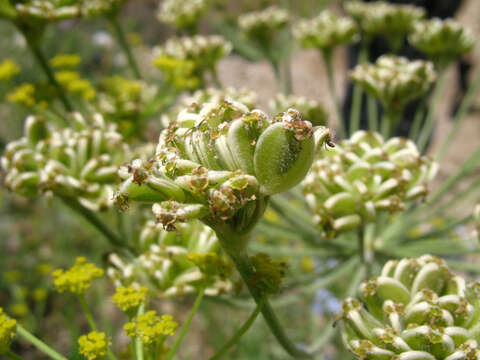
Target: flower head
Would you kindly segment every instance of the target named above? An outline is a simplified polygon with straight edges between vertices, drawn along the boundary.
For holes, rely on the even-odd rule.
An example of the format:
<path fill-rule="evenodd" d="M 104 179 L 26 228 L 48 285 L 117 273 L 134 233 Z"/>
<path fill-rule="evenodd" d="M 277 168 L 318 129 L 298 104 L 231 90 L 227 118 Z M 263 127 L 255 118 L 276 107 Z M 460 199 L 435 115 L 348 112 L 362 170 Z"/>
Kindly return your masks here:
<path fill-rule="evenodd" d="M 35 94 L 35 86 L 29 83 L 25 83 L 15 88 L 7 94 L 7 100 L 12 103 L 16 103 L 21 104 L 28 107 L 32 107 L 36 103 Z"/>
<path fill-rule="evenodd" d="M 450 19 L 442 20 L 434 17 L 434 19 L 421 21 L 414 24 L 413 31 L 409 38 L 410 43 L 415 47 L 427 55 L 427 57 L 441 67 L 449 64 L 453 61 L 471 51 L 475 44 L 475 39 L 471 31 L 454 20 Z"/>
<path fill-rule="evenodd" d="M 176 225 L 176 232 L 166 232 L 161 225 L 151 221 L 147 221 L 140 233 L 137 246 L 141 254 L 133 260 L 127 259 L 118 254 L 110 255 L 111 266 L 107 271 L 108 276 L 113 280 L 118 289 L 122 288 L 142 288 L 140 284 L 151 288 L 153 294 L 157 294 L 162 297 L 167 297 L 186 294 L 196 291 L 201 288 L 206 288 L 205 293 L 210 296 L 215 296 L 232 290 L 232 284 L 229 278 L 232 271 L 232 265 L 220 252 L 218 241 L 213 231 L 198 221 L 189 222 Z"/>
<path fill-rule="evenodd" d="M 123 142 L 122 136 L 116 132 L 115 126 L 104 122 L 103 117 L 97 113 L 88 120 L 76 112 L 73 116 L 74 128 L 61 128 L 48 124 L 41 116 L 29 116 L 26 121 L 23 137 L 8 144 L 1 160 L 2 167 L 6 173 L 5 182 L 7 188 L 24 196 L 34 196 L 52 193 L 60 196 L 77 198 L 83 205 L 93 210 L 104 210 L 113 204 L 113 187 L 116 182 L 118 168 L 125 160 L 128 153 L 128 147 Z"/>
<path fill-rule="evenodd" d="M 357 65 L 350 74 L 350 78 L 355 82 L 361 85 L 365 91 L 379 99 L 387 108 L 392 108 L 398 110 L 402 110 L 406 103 L 424 94 L 436 80 L 436 75 L 432 63 L 420 60 L 408 61 L 407 58 L 388 55 L 383 55 L 377 59 L 376 64 L 366 63 Z"/>
<path fill-rule="evenodd" d="M 453 274 L 443 260 L 430 255 L 425 255 L 416 259 L 407 258 L 399 261 L 393 260 L 386 263 L 380 276 L 363 283 L 360 287 L 360 294 L 362 301 L 350 298 L 344 302 L 341 320 L 343 337 L 348 348 L 360 359 L 373 359 L 377 358 L 394 359 L 478 359 L 480 355 L 478 348 L 478 324 L 476 315 L 480 309 L 480 297 L 478 291 L 478 284 L 469 284 L 462 278 Z"/>
<path fill-rule="evenodd" d="M 75 294 L 82 294 L 89 288 L 94 280 L 103 276 L 104 272 L 102 269 L 97 267 L 93 264 L 86 262 L 86 258 L 82 257 L 78 257 L 73 267 L 65 271 L 61 269 L 57 269 L 52 273 L 54 284 L 58 292 L 62 293 L 65 292 L 69 292 Z"/>
<path fill-rule="evenodd" d="M 82 60 L 79 54 L 58 54 L 50 60 L 52 67 L 57 68 L 75 68 L 80 64 Z"/>
<path fill-rule="evenodd" d="M 328 138 L 330 132 L 323 127 L 314 129 L 309 121 L 303 119 L 298 111 L 290 109 L 271 120 L 260 110 L 249 111 L 245 105 L 237 102 L 225 102 L 220 104 L 206 103 L 194 109 L 188 108 L 180 112 L 176 120 L 161 133 L 156 156 L 151 162 L 134 160 L 130 166 L 121 169 L 119 173 L 124 180 L 117 197 L 122 205 L 126 199 L 154 203 L 152 209 L 158 220 L 169 231 L 175 230 L 175 224 L 197 218 L 212 226 L 226 226 L 238 229 L 247 228 L 257 221 L 264 211 L 266 196 L 288 190 L 303 179 L 311 165 L 316 147 Z"/>
<path fill-rule="evenodd" d="M 0 306 L 0 354 L 6 353 L 9 349 L 12 341 L 16 333 L 16 327 L 17 323 L 16 320 L 10 318 L 4 313 L 2 308 Z"/>
<path fill-rule="evenodd" d="M 326 110 L 323 105 L 318 102 L 318 101 L 301 96 L 278 94 L 270 101 L 269 106 L 273 114 L 281 113 L 290 108 L 296 108 L 301 114 L 302 118 L 308 119 L 314 126 L 322 125 L 326 125 L 328 115 Z"/>
<path fill-rule="evenodd" d="M 123 286 L 118 287 L 113 297 L 113 301 L 122 311 L 127 312 L 135 311 L 141 304 L 145 302 L 147 295 L 148 290 L 146 287 L 140 286 L 138 288 L 132 285 L 127 287 Z"/>
<path fill-rule="evenodd" d="M 244 14 L 238 18 L 238 23 L 240 28 L 248 38 L 262 43 L 270 41 L 274 38 L 279 31 L 285 29 L 288 25 L 290 20 L 290 16 L 287 10 L 275 6 L 271 6 L 265 9 Z"/>
<path fill-rule="evenodd" d="M 166 0 L 161 3 L 158 15 L 158 19 L 170 25 L 180 29 L 190 29 L 195 28 L 200 18 L 208 9 L 208 0 L 190 0 L 184 1 L 170 0 Z"/>
<path fill-rule="evenodd" d="M 105 333 L 101 332 L 94 331 L 82 336 L 78 339 L 79 349 L 79 353 L 86 357 L 89 360 L 100 360 L 104 359 L 107 354 L 108 345 L 109 341 Z"/>
<path fill-rule="evenodd" d="M 159 339 L 160 337 L 169 335 L 170 336 L 174 336 L 178 324 L 171 315 L 166 315 L 158 316 L 155 311 L 149 311 L 144 314 L 139 315 L 123 326 L 128 337 L 138 337 L 144 344 L 150 344 Z"/>
<path fill-rule="evenodd" d="M 18 64 L 12 60 L 11 59 L 7 59 L 0 63 L 0 81 L 8 81 L 20 72 L 20 68 Z"/>
<path fill-rule="evenodd" d="M 425 17 L 425 9 L 411 5 L 397 4 L 393 4 L 383 1 L 366 2 L 356 1 L 348 1 L 345 6 L 346 12 L 356 20 L 359 25 L 362 32 L 369 38 L 376 36 L 383 36 L 389 40 L 394 51 L 399 48 L 407 35 L 412 29 L 414 24 Z"/>
<path fill-rule="evenodd" d="M 355 229 L 376 219 L 378 212 L 386 211 L 392 213 L 403 210 L 406 203 L 427 196 L 429 182 L 436 173 L 437 165 L 430 159 L 420 155 L 414 143 L 409 140 L 401 138 L 393 138 L 385 141 L 379 133 L 358 131 L 332 149 L 321 149 L 319 155 L 319 159 L 315 161 L 310 172 L 302 183 L 307 202 L 315 214 L 314 220 L 322 229 L 324 237 L 330 237 L 339 232 Z"/>
<path fill-rule="evenodd" d="M 313 19 L 303 20 L 296 24 L 293 32 L 295 37 L 301 44 L 304 48 L 315 48 L 324 51 L 330 51 L 340 45 L 345 45 L 353 42 L 358 39 L 358 30 L 353 20 L 346 18 L 342 18 L 337 16 L 330 11 L 326 10 Z"/>

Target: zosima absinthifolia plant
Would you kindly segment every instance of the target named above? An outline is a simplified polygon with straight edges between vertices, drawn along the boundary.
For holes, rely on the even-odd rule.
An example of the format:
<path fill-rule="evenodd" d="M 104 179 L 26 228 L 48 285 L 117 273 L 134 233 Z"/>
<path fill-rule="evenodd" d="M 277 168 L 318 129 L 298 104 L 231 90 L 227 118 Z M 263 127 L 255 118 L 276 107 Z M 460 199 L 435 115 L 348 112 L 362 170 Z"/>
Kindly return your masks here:
<path fill-rule="evenodd" d="M 480 337 L 479 317 L 480 305 L 479 283 L 469 283 L 462 277 L 452 273 L 445 261 L 430 255 L 425 255 L 418 258 L 406 258 L 387 262 L 383 268 L 379 277 L 368 280 L 360 285 L 359 292 L 361 300 L 349 298 L 343 303 L 343 313 L 339 316 L 344 342 L 357 359 L 445 360 L 480 359 L 479 345 Z"/>
<path fill-rule="evenodd" d="M 115 199 L 120 207 L 127 208 L 129 203 L 139 201 L 153 204 L 152 210 L 157 220 L 169 231 L 175 230 L 178 223 L 199 219 L 214 230 L 223 249 L 230 257 L 246 284 L 251 294 L 257 302 L 265 302 L 263 289 L 254 285 L 255 270 L 247 253 L 247 246 L 251 231 L 262 217 L 271 196 L 289 189 L 298 184 L 306 175 L 314 159 L 315 152 L 329 141 L 330 131 L 324 127 L 314 128 L 309 121 L 302 119 L 298 110 L 290 109 L 272 119 L 259 110 L 250 110 L 240 102 L 225 102 L 219 104 L 205 103 L 193 109 L 187 108 L 181 111 L 169 127 L 161 132 L 155 157 L 147 162 L 139 159 L 120 169 L 119 174 L 124 180 Z M 301 352 L 286 337 L 271 308 L 266 301 L 261 310 L 273 332 L 291 354 L 301 356 Z"/>

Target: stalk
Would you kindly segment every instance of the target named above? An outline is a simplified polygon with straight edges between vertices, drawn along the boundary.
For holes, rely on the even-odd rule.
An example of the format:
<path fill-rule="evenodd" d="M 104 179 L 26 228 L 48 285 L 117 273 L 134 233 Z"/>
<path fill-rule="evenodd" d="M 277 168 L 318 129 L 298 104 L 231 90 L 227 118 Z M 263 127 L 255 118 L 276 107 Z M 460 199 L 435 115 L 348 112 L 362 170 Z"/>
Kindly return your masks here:
<path fill-rule="evenodd" d="M 129 250 L 130 252 L 135 253 L 134 249 L 125 244 L 124 240 L 119 237 L 111 231 L 109 227 L 105 224 L 97 217 L 95 213 L 81 205 L 76 199 L 64 197 L 60 197 L 63 203 L 87 220 L 91 224 L 101 233 L 105 236 L 105 237 L 112 245 Z"/>
<path fill-rule="evenodd" d="M 166 356 L 166 360 L 172 360 L 177 351 L 180 344 L 184 336 L 188 330 L 195 314 L 197 311 L 205 293 L 205 289 L 201 289 L 198 294 L 192 308 L 189 313 L 185 322 L 182 326 L 179 334 L 174 344 Z"/>
<path fill-rule="evenodd" d="M 322 53 L 324 61 L 327 71 L 329 90 L 333 101 L 335 106 L 335 109 L 337 114 L 339 133 L 339 137 L 345 137 L 345 131 L 343 119 L 342 112 L 341 104 L 336 92 L 336 88 L 334 79 L 334 75 L 332 63 L 332 51 L 323 51 Z"/>
<path fill-rule="evenodd" d="M 141 342 L 140 338 L 136 337 L 135 340 L 135 355 L 137 360 L 143 360 L 144 358 L 144 350 L 142 340 Z M 145 304 L 143 303 L 139 306 L 137 316 L 140 315 L 144 314 Z"/>
<path fill-rule="evenodd" d="M 127 58 L 128 63 L 134 75 L 140 81 L 142 77 L 130 46 L 127 40 L 123 29 L 116 15 L 111 15 L 113 16 L 108 17 L 118 41 L 119 44 Z"/>
<path fill-rule="evenodd" d="M 382 119 L 381 126 L 381 133 L 384 138 L 387 139 L 391 137 L 395 130 L 395 126 L 397 125 L 399 120 L 401 117 L 401 112 L 396 111 L 391 109 L 385 109 L 384 112 Z"/>
<path fill-rule="evenodd" d="M 19 27 L 18 28 L 23 35 L 26 40 L 28 46 L 33 54 L 36 61 L 43 71 L 47 77 L 49 82 L 56 90 L 58 96 L 64 107 L 67 112 L 73 112 L 73 107 L 69 100 L 65 94 L 65 89 L 61 85 L 56 79 L 52 70 L 44 54 L 39 45 L 39 43 Z"/>
<path fill-rule="evenodd" d="M 426 109 L 425 110 L 426 104 L 426 97 L 423 97 L 418 105 L 418 107 L 415 113 L 414 120 L 410 129 L 409 134 L 409 139 L 416 141 L 417 138 L 420 130 L 422 120 L 424 116 Z"/>
<path fill-rule="evenodd" d="M 378 109 L 377 105 L 376 98 L 370 95 L 369 95 L 367 99 L 368 120 L 369 126 L 369 130 L 372 131 L 377 131 L 378 129 Z"/>
<path fill-rule="evenodd" d="M 476 94 L 480 87 L 480 73 L 479 71 L 473 82 L 468 89 L 457 112 L 454 117 L 453 124 L 444 142 L 441 147 L 438 151 L 436 155 L 437 161 L 441 162 L 447 150 L 457 135 L 460 128 L 467 114 L 473 103 Z"/>
<path fill-rule="evenodd" d="M 433 92 L 426 119 L 423 127 L 420 133 L 417 144 L 419 150 L 422 154 L 425 149 L 429 139 L 433 131 L 434 126 L 437 113 L 437 110 L 441 96 L 442 95 L 446 80 L 446 70 L 440 70 L 440 74 L 439 79 L 436 84 Z"/>
<path fill-rule="evenodd" d="M 14 360 L 24 360 L 24 358 L 16 354 L 11 351 L 7 351 L 6 356 L 11 359 Z"/>
<path fill-rule="evenodd" d="M 363 93 L 362 88 L 359 84 L 355 83 L 353 90 L 352 105 L 352 110 L 350 114 L 350 123 L 349 134 L 351 135 L 360 128 L 360 117 L 362 106 L 362 99 Z M 358 63 L 362 63 L 366 61 L 368 56 L 367 47 L 368 45 L 366 41 L 363 41 L 360 48 L 360 52 L 358 58 Z"/>
<path fill-rule="evenodd" d="M 241 276 L 251 295 L 257 304 L 264 303 L 261 309 L 262 314 L 267 324 L 281 346 L 294 358 L 309 358 L 310 354 L 298 348 L 288 337 L 279 321 L 268 300 L 264 300 L 265 295 L 262 290 L 256 287 L 252 284 L 251 279 L 255 272 L 252 264 L 244 247 L 239 247 L 238 244 L 246 244 L 248 235 L 241 235 L 231 232 L 227 234 L 225 232 L 216 232 L 221 245 L 233 262 L 237 270 Z"/>
<path fill-rule="evenodd" d="M 17 324 L 17 334 L 19 335 L 29 342 L 39 350 L 46 355 L 52 359 L 57 360 L 68 360 L 67 358 L 57 352 L 49 346 L 21 326 L 21 325 Z"/>
<path fill-rule="evenodd" d="M 240 328 L 228 342 L 224 345 L 222 347 L 215 355 L 210 358 L 210 360 L 215 360 L 219 359 L 229 351 L 231 347 L 238 343 L 241 338 L 249 329 L 253 325 L 263 306 L 263 305 L 267 298 L 265 295 L 262 300 L 258 303 L 255 309 L 244 324 Z"/>

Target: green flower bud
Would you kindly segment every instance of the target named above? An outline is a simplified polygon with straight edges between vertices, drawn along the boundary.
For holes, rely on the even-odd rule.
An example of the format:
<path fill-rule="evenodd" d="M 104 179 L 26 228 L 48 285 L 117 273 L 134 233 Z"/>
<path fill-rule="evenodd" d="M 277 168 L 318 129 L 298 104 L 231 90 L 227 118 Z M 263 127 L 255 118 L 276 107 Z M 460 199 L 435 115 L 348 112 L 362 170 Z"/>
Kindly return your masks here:
<path fill-rule="evenodd" d="M 162 2 L 161 2 L 158 14 L 158 18 L 159 20 L 179 29 L 195 29 L 196 26 L 200 18 L 208 9 L 209 2 L 206 0 L 189 0 L 180 2 L 175 0 L 167 0 Z"/>
<path fill-rule="evenodd" d="M 475 39 L 471 31 L 454 20 L 450 19 L 442 20 L 434 17 L 434 19 L 421 21 L 414 24 L 413 31 L 409 38 L 412 45 L 427 55 L 428 58 L 440 67 L 444 67 L 472 50 L 475 44 Z"/>
<path fill-rule="evenodd" d="M 464 279 L 451 273 L 444 261 L 433 256 L 426 255 L 416 259 L 404 259 L 400 261 L 390 261 L 384 266 L 380 277 L 371 279 L 360 286 L 360 292 L 363 303 L 355 299 L 347 299 L 344 304 L 341 318 L 343 338 L 348 348 L 360 359 L 479 359 L 478 344 L 480 337 L 478 330 L 478 320 L 480 316 L 480 297 L 475 284 L 468 285 Z"/>
<path fill-rule="evenodd" d="M 331 51 L 337 46 L 349 44 L 358 40 L 358 30 L 354 22 L 348 18 L 341 18 L 326 9 L 318 16 L 312 19 L 307 20 L 303 20 L 297 23 L 293 31 L 294 36 L 300 43 L 302 47 L 309 48 L 315 48 L 324 51 Z"/>
<path fill-rule="evenodd" d="M 379 99 L 387 109 L 393 109 L 400 112 L 408 102 L 418 97 L 427 92 L 436 79 L 436 75 L 432 63 L 420 60 L 410 61 L 402 57 L 385 55 L 378 58 L 375 64 L 365 63 L 357 65 L 350 74 L 350 78 L 361 86 L 366 92 Z"/>
<path fill-rule="evenodd" d="M 51 193 L 62 196 L 76 198 L 85 206 L 93 210 L 102 210 L 112 205 L 113 189 L 116 183 L 117 173 L 121 165 L 129 155 L 129 150 L 114 125 L 105 123 L 100 115 L 96 114 L 87 122 L 82 115 L 75 113 L 73 117 L 75 128 L 62 129 L 46 123 L 42 118 L 33 116 L 28 117 L 25 124 L 25 135 L 21 139 L 9 143 L 1 160 L 3 170 L 6 172 L 5 183 L 8 189 L 24 196 L 36 196 L 40 194 Z"/>
<path fill-rule="evenodd" d="M 362 32 L 369 38 L 376 36 L 384 36 L 390 43 L 393 50 L 397 50 L 401 46 L 404 39 L 418 21 L 425 17 L 425 10 L 417 6 L 398 4 L 393 4 L 382 1 L 378 1 L 366 3 L 359 1 L 350 1 L 345 4 L 345 11 L 356 20 L 359 25 Z"/>
<path fill-rule="evenodd" d="M 291 95 L 277 94 L 274 99 L 271 100 L 269 104 L 270 109 L 273 114 L 281 113 L 291 108 L 297 109 L 301 114 L 302 118 L 308 119 L 314 126 L 326 125 L 328 115 L 326 110 L 322 104 L 314 100 L 299 96 Z"/>
<path fill-rule="evenodd" d="M 428 158 L 420 155 L 414 143 L 406 139 L 398 138 L 393 138 L 386 141 L 378 133 L 362 131 L 358 131 L 332 149 L 320 149 L 318 154 L 319 159 L 314 162 L 312 167 L 302 184 L 307 202 L 315 215 L 314 219 L 321 229 L 324 237 L 332 237 L 339 232 L 355 229 L 369 222 L 375 221 L 379 212 L 386 211 L 393 213 L 404 209 L 406 203 L 426 196 L 428 192 L 428 184 L 435 174 L 437 166 Z"/>
<path fill-rule="evenodd" d="M 113 280 L 116 287 L 135 285 L 148 287 L 152 294 L 157 294 L 161 297 L 167 297 L 194 292 L 205 286 L 208 296 L 216 296 L 232 290 L 232 285 L 230 278 L 232 271 L 232 264 L 221 254 L 217 238 L 212 230 L 198 221 L 176 224 L 176 232 L 168 232 L 163 229 L 161 224 L 157 224 L 153 221 L 147 221 L 139 233 L 136 246 L 140 253 L 138 257 L 131 259 L 124 258 L 117 254 L 111 254 L 110 259 L 111 265 L 107 271 L 107 275 Z"/>
<path fill-rule="evenodd" d="M 263 214 L 268 196 L 291 188 L 302 180 L 312 163 L 314 154 L 329 138 L 329 130 L 323 127 L 314 129 L 310 122 L 302 120 L 299 112 L 290 108 L 273 122 L 260 110 L 249 110 L 244 104 L 233 101 L 219 103 L 206 103 L 180 110 L 176 119 L 161 133 L 155 157 L 148 161 L 134 160 L 130 165 L 122 168 L 118 175 L 124 180 L 116 197 L 118 203 L 126 208 L 126 200 L 133 200 L 154 203 L 154 213 L 167 230 L 174 230 L 176 223 L 198 218 L 210 226 L 237 231 L 248 231 Z"/>

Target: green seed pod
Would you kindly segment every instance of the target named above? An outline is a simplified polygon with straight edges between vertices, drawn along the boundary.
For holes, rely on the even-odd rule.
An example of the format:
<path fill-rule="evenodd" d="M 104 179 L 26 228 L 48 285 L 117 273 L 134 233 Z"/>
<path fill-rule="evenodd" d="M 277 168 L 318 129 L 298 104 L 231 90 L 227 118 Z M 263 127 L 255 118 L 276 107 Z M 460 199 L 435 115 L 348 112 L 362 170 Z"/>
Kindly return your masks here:
<path fill-rule="evenodd" d="M 269 195 L 285 191 L 298 184 L 306 175 L 313 161 L 315 145 L 312 126 L 309 122 L 302 121 L 300 113 L 294 109 L 290 109 L 282 115 L 280 122 L 275 123 L 267 128 L 260 137 L 256 146 L 254 158 L 255 174 L 262 187 L 262 192 Z"/>
<path fill-rule="evenodd" d="M 356 299 L 347 299 L 344 304 L 341 320 L 343 338 L 348 348 L 360 359 L 370 359 L 391 352 L 389 359 L 480 359 L 478 348 L 479 333 L 476 328 L 478 324 L 475 319 L 480 309 L 480 295 L 475 289 L 479 286 L 475 284 L 467 285 L 464 279 L 452 274 L 443 260 L 427 255 L 416 259 L 406 259 L 388 262 L 383 268 L 381 277 L 369 280 L 360 286 L 360 292 L 366 308 Z M 365 314 L 370 314 L 374 322 Z"/>

